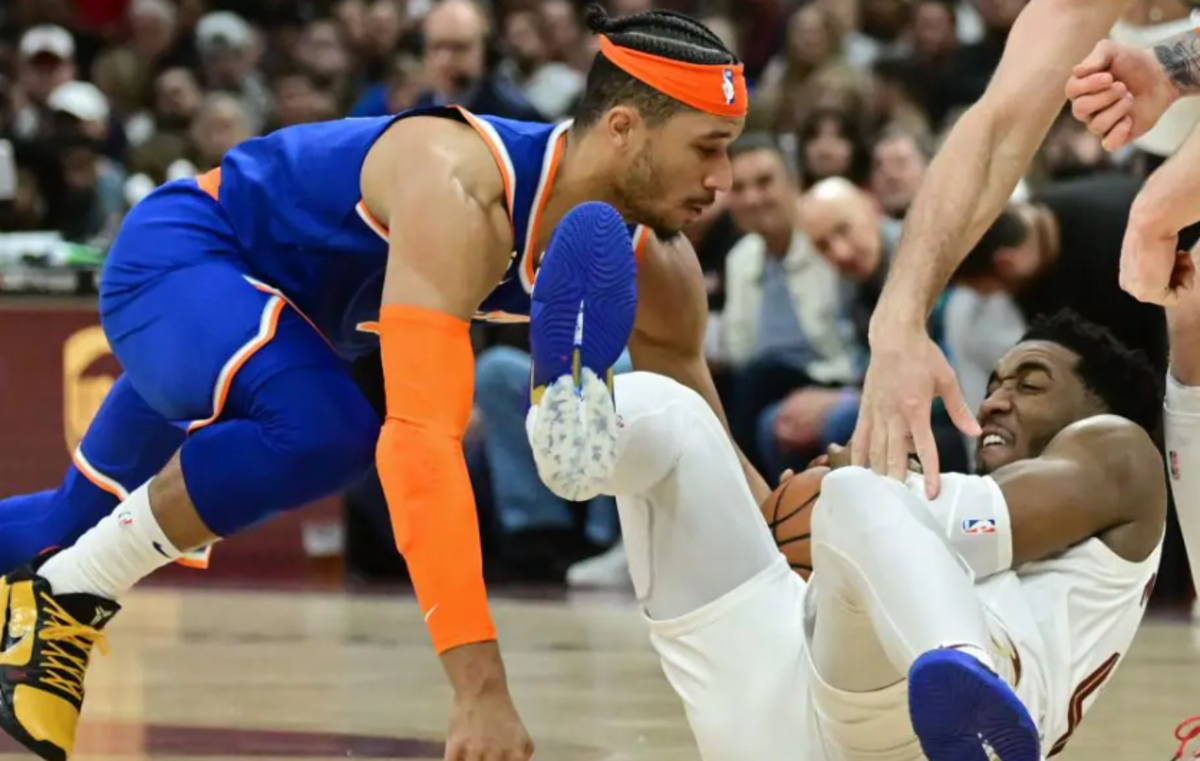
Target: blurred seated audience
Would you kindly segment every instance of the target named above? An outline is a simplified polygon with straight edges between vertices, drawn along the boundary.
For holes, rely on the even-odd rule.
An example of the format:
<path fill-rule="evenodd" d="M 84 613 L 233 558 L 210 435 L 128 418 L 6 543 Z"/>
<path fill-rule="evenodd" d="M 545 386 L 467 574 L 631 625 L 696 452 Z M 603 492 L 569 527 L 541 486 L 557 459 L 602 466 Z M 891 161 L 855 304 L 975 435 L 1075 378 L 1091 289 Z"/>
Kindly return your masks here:
<path fill-rule="evenodd" d="M 754 432 L 761 412 L 794 389 L 811 386 L 836 387 L 851 382 L 855 376 L 854 357 L 846 340 L 850 331 L 841 306 L 838 271 L 821 257 L 795 223 L 799 186 L 783 152 L 771 136 L 754 134 L 742 137 L 731 149 L 733 181 L 729 204 L 736 224 L 747 233 L 732 249 L 726 263 L 726 297 L 721 319 L 723 355 L 734 370 L 733 395 L 729 417 L 735 440 L 753 463 L 762 463 Z"/>

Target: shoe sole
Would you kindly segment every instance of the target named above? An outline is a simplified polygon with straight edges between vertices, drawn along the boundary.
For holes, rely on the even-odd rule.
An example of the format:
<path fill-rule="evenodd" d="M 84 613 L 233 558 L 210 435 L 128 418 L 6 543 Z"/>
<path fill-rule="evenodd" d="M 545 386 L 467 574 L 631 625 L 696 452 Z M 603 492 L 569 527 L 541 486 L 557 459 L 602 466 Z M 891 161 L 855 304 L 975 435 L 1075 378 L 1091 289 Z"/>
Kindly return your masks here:
<path fill-rule="evenodd" d="M 594 202 L 577 206 L 561 221 L 538 273 L 531 306 L 532 397 L 534 408 L 530 414 L 530 438 L 541 479 L 553 493 L 567 500 L 584 501 L 597 496 L 610 477 L 616 460 L 617 420 L 612 391 L 612 368 L 626 349 L 637 310 L 636 265 L 629 233 L 619 214 L 610 205 Z"/>
<path fill-rule="evenodd" d="M 970 655 L 952 650 L 927 652 L 915 661 L 909 672 L 909 703 L 912 726 L 929 761 L 990 761 L 984 742 L 1000 761 L 1041 761 L 1040 739 L 1035 725 L 1026 708 L 1008 686 Z"/>

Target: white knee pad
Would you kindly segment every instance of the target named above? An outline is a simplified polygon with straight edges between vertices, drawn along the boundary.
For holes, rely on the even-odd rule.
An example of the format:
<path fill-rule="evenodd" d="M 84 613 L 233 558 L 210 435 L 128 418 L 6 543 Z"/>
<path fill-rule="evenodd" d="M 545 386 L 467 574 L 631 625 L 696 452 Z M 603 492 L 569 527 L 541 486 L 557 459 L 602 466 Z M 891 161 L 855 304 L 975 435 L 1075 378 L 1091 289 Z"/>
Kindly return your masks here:
<path fill-rule="evenodd" d="M 1012 568 L 1012 527 L 1007 505 L 998 485 L 991 478 L 944 473 L 938 499 L 931 501 L 925 497 L 923 480 L 917 475 L 904 485 L 863 468 L 849 467 L 833 471 L 823 480 L 821 496 L 812 518 L 813 541 L 825 543 L 851 557 L 855 551 L 867 551 L 869 544 L 853 539 L 871 531 L 873 540 L 885 540 L 897 523 L 914 521 L 943 540 L 975 580 Z"/>

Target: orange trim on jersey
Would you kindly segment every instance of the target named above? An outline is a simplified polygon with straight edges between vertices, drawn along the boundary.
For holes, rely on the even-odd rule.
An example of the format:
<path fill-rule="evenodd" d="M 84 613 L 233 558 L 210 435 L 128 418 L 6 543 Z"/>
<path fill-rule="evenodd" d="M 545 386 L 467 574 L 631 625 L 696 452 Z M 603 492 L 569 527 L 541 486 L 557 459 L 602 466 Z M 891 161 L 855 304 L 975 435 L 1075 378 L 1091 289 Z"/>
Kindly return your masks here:
<path fill-rule="evenodd" d="M 202 191 L 203 191 L 215 200 L 219 201 L 219 189 L 221 185 L 221 168 L 217 167 L 194 178 Z"/>
<path fill-rule="evenodd" d="M 243 274 L 243 277 L 248 283 L 261 292 L 276 296 L 280 298 L 306 322 L 325 342 L 332 349 L 336 352 L 333 342 L 320 330 L 314 322 L 303 310 L 299 309 L 293 301 L 281 291 L 262 282 Z"/>
<path fill-rule="evenodd" d="M 73 463 L 79 471 L 85 478 L 99 489 L 111 495 L 119 502 L 125 502 L 129 496 L 128 490 L 115 479 L 108 476 L 99 471 L 84 455 L 81 447 L 77 447 L 72 456 Z M 176 559 L 177 564 L 194 569 L 203 570 L 209 568 L 209 560 L 212 549 L 211 545 L 202 551 L 185 554 Z"/>
<path fill-rule="evenodd" d="M 389 240 L 389 229 L 372 214 L 366 205 L 365 200 L 361 200 L 357 203 L 355 208 L 360 217 L 369 228 L 385 241 Z"/>
<path fill-rule="evenodd" d="M 542 192 L 536 203 L 529 225 L 523 263 L 526 280 L 532 287 L 536 277 L 535 252 L 538 241 L 542 217 L 552 190 L 565 148 L 567 133 L 565 129 L 558 137 L 555 147 L 545 171 L 545 177 L 541 187 Z"/>
<path fill-rule="evenodd" d="M 748 109 L 748 94 L 743 65 L 707 65 L 686 63 L 623 47 L 611 41 L 607 35 L 599 35 L 600 51 L 608 60 L 631 76 L 667 96 L 707 114 L 725 117 L 744 117 Z"/>
<path fill-rule="evenodd" d="M 635 230 L 633 241 L 633 249 L 636 263 L 640 264 L 647 248 L 650 237 L 650 229 L 643 225 L 639 225 Z"/>
<path fill-rule="evenodd" d="M 182 555 L 174 561 L 179 565 L 196 570 L 208 570 L 213 547 L 210 545 L 200 550 Z"/>
<path fill-rule="evenodd" d="M 219 373 L 213 396 L 213 412 L 209 418 L 192 422 L 187 430 L 191 433 L 213 423 L 220 417 L 236 374 L 251 357 L 272 340 L 277 330 L 280 316 L 287 301 L 280 295 L 272 295 L 265 305 L 257 334 L 231 357 Z"/>
<path fill-rule="evenodd" d="M 459 111 L 468 125 L 473 128 L 482 139 L 492 155 L 501 174 L 505 191 L 506 209 L 512 225 L 515 200 L 515 177 L 507 151 L 501 141 L 489 129 L 488 124 L 460 106 L 451 106 Z M 389 237 L 389 228 L 375 217 L 367 207 L 364 200 L 360 200 L 354 209 L 370 229 L 386 241 Z"/>
<path fill-rule="evenodd" d="M 480 136 L 488 147 L 501 174 L 504 185 L 508 215 L 512 224 L 514 213 L 516 180 L 510 158 L 503 143 L 487 123 L 460 106 L 454 106 L 460 113 L 466 121 Z"/>
<path fill-rule="evenodd" d="M 99 489 L 113 496 L 120 502 L 125 501 L 129 495 L 127 490 L 116 480 L 103 474 L 90 463 L 83 454 L 81 447 L 77 447 L 72 456 L 73 463 L 85 478 Z"/>

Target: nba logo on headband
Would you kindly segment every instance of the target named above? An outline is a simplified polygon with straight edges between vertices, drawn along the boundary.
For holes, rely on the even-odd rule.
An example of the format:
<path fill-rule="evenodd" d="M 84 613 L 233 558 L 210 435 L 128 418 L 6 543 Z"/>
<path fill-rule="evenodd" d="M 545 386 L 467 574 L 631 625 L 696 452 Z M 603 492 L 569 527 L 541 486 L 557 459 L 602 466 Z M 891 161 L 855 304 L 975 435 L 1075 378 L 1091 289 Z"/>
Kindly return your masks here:
<path fill-rule="evenodd" d="M 733 105 L 736 97 L 736 91 L 734 81 L 734 73 L 732 69 L 725 69 L 723 72 L 723 82 L 722 87 L 726 105 Z"/>

